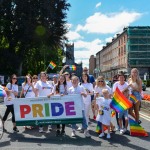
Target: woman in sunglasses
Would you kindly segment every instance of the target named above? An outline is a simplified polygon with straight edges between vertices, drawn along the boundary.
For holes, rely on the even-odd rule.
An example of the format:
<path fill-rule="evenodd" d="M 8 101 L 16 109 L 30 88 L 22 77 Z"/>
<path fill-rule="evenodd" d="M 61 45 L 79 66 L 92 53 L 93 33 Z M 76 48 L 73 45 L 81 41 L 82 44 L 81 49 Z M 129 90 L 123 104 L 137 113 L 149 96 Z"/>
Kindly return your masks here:
<path fill-rule="evenodd" d="M 10 79 L 10 83 L 9 83 L 5 86 L 8 88 L 8 92 L 10 93 L 9 97 L 8 95 L 4 98 L 4 102 L 7 108 L 6 109 L 5 113 L 3 117 L 3 125 L 5 121 L 6 121 L 9 114 L 11 111 L 12 117 L 13 128 L 14 132 L 19 132 L 18 128 L 16 127 L 15 118 L 14 112 L 13 99 L 15 99 L 18 95 L 18 89 L 17 80 L 17 76 L 14 74 L 13 74 Z M 4 131 L 8 131 L 5 129 L 4 127 Z"/>
<path fill-rule="evenodd" d="M 36 84 L 38 80 L 38 76 L 37 75 L 33 75 L 32 80 L 33 85 L 35 85 Z"/>

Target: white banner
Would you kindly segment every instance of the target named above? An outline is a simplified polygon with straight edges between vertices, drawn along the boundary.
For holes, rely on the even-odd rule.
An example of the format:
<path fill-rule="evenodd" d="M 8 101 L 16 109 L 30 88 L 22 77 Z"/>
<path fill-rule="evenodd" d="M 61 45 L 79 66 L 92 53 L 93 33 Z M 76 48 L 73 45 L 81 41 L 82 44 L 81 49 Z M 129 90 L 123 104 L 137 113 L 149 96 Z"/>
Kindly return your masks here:
<path fill-rule="evenodd" d="M 83 103 L 81 95 L 75 94 L 76 95 L 57 96 L 53 96 L 50 98 L 45 97 L 33 98 L 23 98 L 15 99 L 14 102 L 15 118 L 17 125 L 23 126 L 26 125 L 35 125 L 48 124 L 53 123 L 51 124 L 70 123 L 77 123 L 82 122 L 82 109 Z"/>

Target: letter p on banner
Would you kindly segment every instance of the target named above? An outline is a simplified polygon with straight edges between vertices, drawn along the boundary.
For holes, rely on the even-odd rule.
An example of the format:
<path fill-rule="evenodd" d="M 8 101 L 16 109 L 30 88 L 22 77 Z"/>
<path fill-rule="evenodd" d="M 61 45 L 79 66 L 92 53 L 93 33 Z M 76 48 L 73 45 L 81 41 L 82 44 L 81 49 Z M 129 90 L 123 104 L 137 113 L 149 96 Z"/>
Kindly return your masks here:
<path fill-rule="evenodd" d="M 25 118 L 25 115 L 30 113 L 31 109 L 29 105 L 20 105 L 20 111 L 21 115 L 20 113 L 21 117 L 21 118 Z"/>

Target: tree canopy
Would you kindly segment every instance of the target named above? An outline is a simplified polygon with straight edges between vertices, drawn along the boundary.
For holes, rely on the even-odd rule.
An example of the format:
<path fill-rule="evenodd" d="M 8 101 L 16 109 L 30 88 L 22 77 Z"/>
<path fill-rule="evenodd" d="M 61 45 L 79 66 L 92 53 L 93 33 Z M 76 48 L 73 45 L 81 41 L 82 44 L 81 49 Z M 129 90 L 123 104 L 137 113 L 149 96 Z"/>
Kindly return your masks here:
<path fill-rule="evenodd" d="M 0 63 L 0 74 L 9 74 L 16 73 L 19 75 L 24 75 L 28 73 L 35 74 L 39 73 L 40 71 L 45 70 L 50 61 L 56 62 L 57 66 L 61 65 L 62 61 L 63 45 L 63 41 L 66 40 L 65 34 L 68 32 L 66 24 L 67 22 L 67 11 L 69 10 L 70 4 L 65 0 L 1 0 L 0 3 Z M 56 73 L 56 69 L 50 71 L 55 71 Z"/>

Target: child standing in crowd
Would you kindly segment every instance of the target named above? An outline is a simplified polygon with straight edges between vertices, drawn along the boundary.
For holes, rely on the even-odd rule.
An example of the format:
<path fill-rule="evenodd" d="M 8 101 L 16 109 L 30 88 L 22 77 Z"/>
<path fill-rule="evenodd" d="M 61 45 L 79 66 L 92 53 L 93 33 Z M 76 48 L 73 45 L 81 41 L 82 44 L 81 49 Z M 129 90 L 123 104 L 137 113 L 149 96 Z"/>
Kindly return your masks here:
<path fill-rule="evenodd" d="M 2 120 L 3 120 L 3 124 L 4 124 L 10 112 L 11 112 L 12 116 L 13 129 L 15 132 L 19 132 L 18 128 L 16 127 L 15 118 L 14 112 L 13 99 L 18 96 L 18 89 L 17 80 L 17 76 L 14 74 L 13 74 L 10 79 L 10 83 L 7 84 L 6 87 L 8 90 L 6 93 L 8 94 L 4 99 L 4 103 L 5 103 L 7 108 L 6 109 L 5 113 Z M 5 129 L 4 127 L 4 131 L 8 131 Z"/>
<path fill-rule="evenodd" d="M 82 86 L 79 86 L 79 78 L 77 76 L 73 76 L 72 79 L 72 86 L 70 89 L 69 87 L 68 94 L 80 94 L 85 97 L 87 96 L 86 93 L 86 92 Z M 84 131 L 85 138 L 86 137 L 91 137 L 87 129 L 88 126 L 87 123 L 85 115 L 85 113 L 83 101 L 82 102 L 82 111 L 83 117 L 82 128 Z M 75 128 L 76 128 L 75 124 L 72 124 L 72 132 L 71 136 L 74 137 L 76 136 L 75 132 Z"/>
<path fill-rule="evenodd" d="M 125 110 L 119 113 L 118 114 L 118 119 L 120 130 L 120 134 L 124 134 L 127 130 L 128 124 L 128 112 L 129 111 Z M 129 91 L 127 87 L 126 89 L 122 91 L 122 92 L 127 99 L 129 99 Z M 122 118 L 124 117 L 125 119 L 125 127 L 124 129 L 122 125 L 123 119 Z"/>
<path fill-rule="evenodd" d="M 110 139 L 111 138 L 110 134 L 110 130 L 111 116 L 111 110 L 110 106 L 111 100 L 109 96 L 109 92 L 108 89 L 104 89 L 103 88 L 102 93 L 104 97 L 99 97 L 96 101 L 97 106 L 98 108 L 98 112 L 99 112 L 97 116 L 96 120 L 102 123 L 102 132 L 99 136 L 99 137 L 103 137 L 104 135 L 104 126 L 107 126 L 108 128 L 107 139 Z"/>

